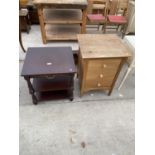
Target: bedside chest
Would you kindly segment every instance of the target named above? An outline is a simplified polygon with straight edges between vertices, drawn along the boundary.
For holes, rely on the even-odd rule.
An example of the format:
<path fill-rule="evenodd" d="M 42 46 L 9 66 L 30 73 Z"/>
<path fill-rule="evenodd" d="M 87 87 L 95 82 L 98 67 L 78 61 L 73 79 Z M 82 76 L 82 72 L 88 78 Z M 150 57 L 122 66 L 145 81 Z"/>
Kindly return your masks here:
<path fill-rule="evenodd" d="M 32 48 L 28 48 L 22 71 L 22 75 L 27 82 L 28 88 L 29 88 L 29 92 L 32 96 L 33 103 L 37 105 L 38 101 L 54 99 L 69 98 L 72 102 L 73 98 L 74 80 L 74 75 L 76 72 L 76 68 L 74 62 L 73 55 L 71 47 L 34 47 Z"/>
<path fill-rule="evenodd" d="M 113 34 L 79 34 L 78 36 L 78 40 L 80 48 L 79 57 L 79 72 L 80 90 L 80 94 L 83 95 L 83 93 L 92 90 L 98 90 L 100 89 L 105 90 L 109 90 L 108 95 L 110 95 L 112 91 L 120 71 L 124 63 L 131 54 L 128 50 L 128 48 L 124 45 L 122 41 L 117 35 Z"/>

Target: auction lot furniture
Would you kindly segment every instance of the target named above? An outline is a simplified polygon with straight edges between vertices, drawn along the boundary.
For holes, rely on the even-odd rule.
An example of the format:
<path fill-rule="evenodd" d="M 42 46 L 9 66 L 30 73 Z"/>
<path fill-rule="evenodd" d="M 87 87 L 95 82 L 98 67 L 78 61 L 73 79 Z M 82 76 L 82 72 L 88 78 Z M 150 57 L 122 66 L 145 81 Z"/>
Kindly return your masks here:
<path fill-rule="evenodd" d="M 37 104 L 38 101 L 43 100 L 55 99 L 64 98 L 68 98 L 73 101 L 73 91 L 74 85 L 73 83 L 74 79 L 74 75 L 76 71 L 75 64 L 74 65 L 73 55 L 72 51 L 70 47 L 39 47 L 37 48 L 28 48 L 28 50 L 26 54 L 26 58 L 23 65 L 22 74 L 27 82 L 29 90 L 29 92 L 32 96 L 33 104 Z"/>
<path fill-rule="evenodd" d="M 20 9 L 19 12 L 19 17 L 20 27 L 21 31 L 26 31 L 28 34 L 31 27 L 29 19 L 28 10 L 26 9 Z"/>
<path fill-rule="evenodd" d="M 77 40 L 77 34 L 81 33 L 85 33 L 86 29 L 86 18 L 87 0 L 33 0 L 33 3 L 37 6 L 41 30 L 42 38 L 44 44 L 47 42 L 45 41 L 54 40 Z"/>
<path fill-rule="evenodd" d="M 124 45 L 122 41 L 117 35 L 113 34 L 79 34 L 78 36 L 78 40 L 80 48 L 79 57 L 79 72 L 80 90 L 80 94 L 83 95 L 83 93 L 92 90 L 96 90 L 100 89 L 105 90 L 109 90 L 108 95 L 110 95 L 112 91 L 120 71 L 124 63 L 131 54 L 127 47 Z"/>

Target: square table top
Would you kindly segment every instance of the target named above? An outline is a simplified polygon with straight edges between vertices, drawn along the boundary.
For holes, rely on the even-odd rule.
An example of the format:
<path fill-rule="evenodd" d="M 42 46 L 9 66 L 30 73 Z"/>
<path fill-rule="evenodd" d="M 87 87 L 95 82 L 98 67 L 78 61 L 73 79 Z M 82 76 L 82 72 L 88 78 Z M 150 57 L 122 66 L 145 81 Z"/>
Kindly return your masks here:
<path fill-rule="evenodd" d="M 113 34 L 78 34 L 78 40 L 80 48 L 80 53 L 81 51 L 82 58 L 107 58 L 124 57 L 130 57 L 131 55 L 131 53 L 129 49 L 117 35 Z"/>
<path fill-rule="evenodd" d="M 54 4 L 60 5 L 64 5 L 68 4 L 75 5 L 87 5 L 88 4 L 87 0 L 33 0 L 33 3 L 36 4 L 50 4 L 54 5 L 52 4 L 56 5 Z"/>
<path fill-rule="evenodd" d="M 73 55 L 71 47 L 35 47 L 31 48 L 28 48 L 22 71 L 22 76 L 36 76 L 45 75 L 60 74 L 71 73 L 75 73 L 76 71 L 76 70 L 74 62 Z"/>

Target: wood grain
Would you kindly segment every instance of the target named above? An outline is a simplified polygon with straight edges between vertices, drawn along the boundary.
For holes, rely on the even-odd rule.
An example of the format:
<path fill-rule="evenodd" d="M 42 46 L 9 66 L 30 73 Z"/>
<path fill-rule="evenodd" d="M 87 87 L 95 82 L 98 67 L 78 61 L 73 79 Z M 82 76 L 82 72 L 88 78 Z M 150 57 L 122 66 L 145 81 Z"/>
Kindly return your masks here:
<path fill-rule="evenodd" d="M 45 28 L 46 32 L 46 39 L 49 40 L 77 40 L 77 34 L 81 33 L 80 32 L 80 26 L 74 25 L 54 25 L 46 24 Z"/>
<path fill-rule="evenodd" d="M 56 24 L 78 24 L 82 23 L 82 14 L 81 10 L 71 9 L 44 9 L 43 11 L 45 22 L 45 23 Z"/>
<path fill-rule="evenodd" d="M 102 58 L 123 57 L 127 57 L 131 56 L 131 54 L 128 49 L 127 47 L 117 35 L 113 34 L 93 34 L 78 34 L 77 36 L 81 51 L 82 57 L 83 58 Z"/>
<path fill-rule="evenodd" d="M 43 11 L 43 7 L 38 7 L 38 13 L 40 25 L 41 32 L 42 38 L 43 43 L 46 44 L 46 35 L 44 27 L 44 22 Z"/>
<path fill-rule="evenodd" d="M 121 69 L 123 65 L 126 60 L 131 54 L 130 52 L 124 43 L 116 35 L 110 34 L 103 35 L 93 34 L 94 35 L 88 34 L 80 34 L 79 36 L 78 34 L 78 39 L 80 48 L 79 59 L 79 71 L 80 91 L 80 95 L 82 95 L 86 92 L 92 90 L 107 90 L 109 91 L 108 95 L 110 95 L 113 89 L 118 76 Z"/>

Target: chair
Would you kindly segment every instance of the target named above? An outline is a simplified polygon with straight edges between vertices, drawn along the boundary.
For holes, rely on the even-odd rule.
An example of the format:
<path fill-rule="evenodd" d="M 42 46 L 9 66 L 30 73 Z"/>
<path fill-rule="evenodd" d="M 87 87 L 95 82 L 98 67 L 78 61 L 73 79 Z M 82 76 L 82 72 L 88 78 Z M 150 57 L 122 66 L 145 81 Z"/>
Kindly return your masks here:
<path fill-rule="evenodd" d="M 109 8 L 108 12 L 106 25 L 116 25 L 117 27 L 117 32 L 119 28 L 121 26 L 122 33 L 123 32 L 125 31 L 125 27 L 127 23 L 127 12 L 128 0 L 110 0 L 109 3 Z"/>
<path fill-rule="evenodd" d="M 102 24 L 104 25 L 106 22 L 106 10 L 108 2 L 108 0 L 89 0 L 89 6 L 87 7 L 91 8 L 91 13 L 89 12 L 87 16 L 88 21 L 92 24 L 96 24 L 100 26 Z M 105 29 L 104 27 L 104 31 L 105 33 Z"/>

